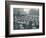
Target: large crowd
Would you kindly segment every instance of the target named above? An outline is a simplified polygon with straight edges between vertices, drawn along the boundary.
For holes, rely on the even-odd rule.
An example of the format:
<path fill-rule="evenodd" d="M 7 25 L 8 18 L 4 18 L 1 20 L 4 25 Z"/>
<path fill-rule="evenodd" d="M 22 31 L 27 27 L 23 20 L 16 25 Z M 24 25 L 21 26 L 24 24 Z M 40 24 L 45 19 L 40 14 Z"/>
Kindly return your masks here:
<path fill-rule="evenodd" d="M 15 30 L 20 29 L 35 29 L 39 28 L 39 17 L 38 16 L 34 16 L 29 15 L 25 16 L 15 16 L 14 19 L 14 29 L 17 29 Z"/>

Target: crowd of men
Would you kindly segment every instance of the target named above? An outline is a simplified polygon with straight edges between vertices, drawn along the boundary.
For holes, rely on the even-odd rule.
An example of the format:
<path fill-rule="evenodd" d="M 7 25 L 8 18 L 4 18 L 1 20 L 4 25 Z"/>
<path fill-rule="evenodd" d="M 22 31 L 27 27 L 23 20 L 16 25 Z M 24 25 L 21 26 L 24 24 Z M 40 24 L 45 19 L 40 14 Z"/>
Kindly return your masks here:
<path fill-rule="evenodd" d="M 15 16 L 14 19 L 14 29 L 18 30 L 19 28 L 19 30 L 22 29 L 34 29 L 39 28 L 39 17 L 38 16 L 34 16 L 28 15 L 26 16 Z"/>

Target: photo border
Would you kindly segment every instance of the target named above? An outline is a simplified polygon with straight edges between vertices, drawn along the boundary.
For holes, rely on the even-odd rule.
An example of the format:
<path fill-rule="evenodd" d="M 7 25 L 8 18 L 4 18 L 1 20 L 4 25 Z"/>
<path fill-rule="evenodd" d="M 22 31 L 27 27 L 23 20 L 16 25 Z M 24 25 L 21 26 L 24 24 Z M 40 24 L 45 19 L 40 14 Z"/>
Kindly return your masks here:
<path fill-rule="evenodd" d="M 5 37 L 12 37 L 25 36 L 34 36 L 41 35 L 45 35 L 45 3 L 37 2 L 24 2 L 20 1 L 22 2 L 18 1 L 5 1 Z M 9 30 L 10 32 L 9 28 L 10 22 L 9 24 L 10 20 L 9 21 L 10 17 L 10 5 L 13 4 L 17 4 L 15 3 L 19 4 L 30 5 L 42 5 L 42 9 L 43 7 L 42 12 L 42 20 L 43 18 L 42 26 L 43 30 L 42 28 L 43 32 L 44 33 L 37 33 L 31 34 L 33 33 L 25 34 L 20 34 L 8 35 L 10 34 Z"/>
<path fill-rule="evenodd" d="M 34 6 L 30 5 L 31 6 L 27 5 L 10 5 L 10 34 L 23 34 L 27 33 L 25 34 L 30 33 L 37 33 L 42 32 L 42 6 L 36 6 L 32 5 Z M 18 30 L 13 30 L 13 8 L 26 8 L 33 9 L 31 8 L 36 9 L 34 8 L 39 9 L 39 29 L 28 29 L 20 30 L 22 29 Z"/>

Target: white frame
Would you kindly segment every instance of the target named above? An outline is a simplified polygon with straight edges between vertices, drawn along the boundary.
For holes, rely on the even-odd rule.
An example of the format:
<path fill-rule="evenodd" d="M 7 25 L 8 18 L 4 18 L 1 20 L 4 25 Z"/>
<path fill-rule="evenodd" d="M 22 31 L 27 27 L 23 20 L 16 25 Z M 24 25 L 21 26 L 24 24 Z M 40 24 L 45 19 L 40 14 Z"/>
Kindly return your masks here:
<path fill-rule="evenodd" d="M 10 35 L 13 34 L 22 34 L 33 33 L 38 33 L 42 32 L 42 8 L 43 10 L 42 6 L 38 6 L 28 5 L 29 6 L 25 5 L 26 6 L 22 5 L 10 5 Z M 39 8 L 39 29 L 35 29 L 34 31 L 34 29 L 30 30 L 31 29 L 27 30 L 13 30 L 13 8 Z"/>

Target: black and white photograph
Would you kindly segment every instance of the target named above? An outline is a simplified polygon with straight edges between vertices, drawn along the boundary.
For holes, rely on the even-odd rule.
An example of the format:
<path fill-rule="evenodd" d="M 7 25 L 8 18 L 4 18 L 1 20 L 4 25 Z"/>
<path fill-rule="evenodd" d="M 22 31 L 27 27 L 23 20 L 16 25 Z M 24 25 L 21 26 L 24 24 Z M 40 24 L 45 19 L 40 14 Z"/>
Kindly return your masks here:
<path fill-rule="evenodd" d="M 45 27 L 44 24 L 44 20 L 45 22 L 44 17 L 44 3 L 40 3 L 32 2 L 19 2 L 15 1 L 11 2 L 12 1 L 7 1 L 6 4 L 6 8 L 5 6 L 6 10 L 6 37 L 10 37 L 23 36 L 29 36 L 40 35 L 44 35 L 45 34 L 45 30 L 44 27 Z"/>
<path fill-rule="evenodd" d="M 14 19 L 13 24 L 14 24 L 13 27 L 14 30 L 18 30 L 31 29 L 39 29 L 39 9 L 34 9 L 36 8 L 32 9 L 34 8 L 29 9 L 31 8 L 13 8 L 13 21 Z"/>

